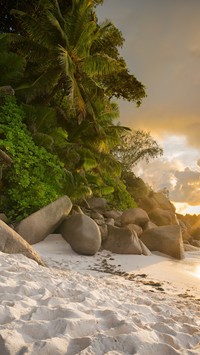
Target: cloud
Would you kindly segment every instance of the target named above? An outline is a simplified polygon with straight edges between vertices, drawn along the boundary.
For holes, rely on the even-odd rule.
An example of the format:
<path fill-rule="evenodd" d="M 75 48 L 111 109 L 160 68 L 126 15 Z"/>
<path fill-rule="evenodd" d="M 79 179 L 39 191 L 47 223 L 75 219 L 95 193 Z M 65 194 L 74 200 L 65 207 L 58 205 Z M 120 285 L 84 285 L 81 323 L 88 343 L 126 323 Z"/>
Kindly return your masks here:
<path fill-rule="evenodd" d="M 160 158 L 162 159 L 157 159 L 147 164 L 144 162 L 138 164 L 134 169 L 134 173 L 138 176 L 139 176 L 147 183 L 156 191 L 161 190 L 159 189 L 167 188 L 170 192 L 174 187 L 175 182 L 176 184 L 176 179 L 174 173 L 176 171 L 180 171 L 178 170 L 182 169 L 182 165 L 179 161 L 175 159 L 171 161 L 170 161 L 165 158 Z"/>
<path fill-rule="evenodd" d="M 199 205 L 195 206 L 188 205 L 187 203 L 174 203 L 174 204 L 176 208 L 176 212 L 184 215 L 187 214 L 195 214 L 199 215 L 200 213 L 200 207 Z"/>
<path fill-rule="evenodd" d="M 200 127 L 200 111 L 199 98 L 196 101 L 191 108 L 192 103 L 186 104 L 182 102 L 174 104 L 167 103 L 163 103 L 161 99 L 156 99 L 155 102 L 147 103 L 143 104 L 140 108 L 131 107 L 131 103 L 120 102 L 120 112 L 122 113 L 121 122 L 129 127 L 136 129 L 142 129 L 151 132 L 152 135 L 156 135 L 163 139 L 167 135 L 171 135 L 184 136 L 186 139 L 186 144 L 191 147 L 200 148 L 200 141 L 199 137 Z M 186 102 L 188 96 L 183 94 L 182 100 Z M 200 91 L 200 86 L 198 90 Z"/>
<path fill-rule="evenodd" d="M 135 169 L 135 173 L 140 176 L 156 190 L 166 187 L 170 190 L 170 198 L 179 203 L 189 203 L 195 206 L 200 204 L 200 187 L 199 182 L 200 152 L 200 106 L 199 102 L 200 82 L 200 44 L 199 40 L 200 28 L 199 14 L 200 10 L 200 0 L 170 0 L 166 1 L 154 0 L 127 0 L 123 2 L 119 0 L 105 0 L 103 6 L 99 7 L 101 19 L 110 18 L 122 32 L 125 39 L 125 43 L 122 52 L 132 73 L 145 85 L 148 97 L 143 102 L 140 108 L 136 108 L 135 104 L 120 101 L 120 120 L 122 124 L 135 129 L 141 129 L 151 132 L 152 136 L 159 137 L 164 143 L 164 158 L 158 159 L 147 164 L 141 163 Z M 165 137 L 172 135 L 171 140 Z"/>
<path fill-rule="evenodd" d="M 152 162 L 147 165 L 144 163 L 138 164 L 138 166 L 134 169 L 134 173 L 139 176 L 146 182 L 156 191 L 166 188 L 169 190 L 169 196 L 172 201 L 178 203 L 186 203 L 193 206 L 196 206 L 200 204 L 200 172 L 197 170 L 192 170 L 188 167 L 184 168 L 180 161 L 175 159 L 171 161 L 164 159 L 158 159 Z"/>
<path fill-rule="evenodd" d="M 200 172 L 196 171 L 192 171 L 191 169 L 187 168 L 186 167 L 184 171 L 176 171 L 175 170 L 174 175 L 176 179 L 176 184 L 174 188 L 171 192 L 170 197 L 173 201 L 178 202 L 186 202 L 191 205 L 195 206 L 200 204 Z"/>
<path fill-rule="evenodd" d="M 122 53 L 125 57 L 131 72 L 144 83 L 148 96 L 138 110 L 133 103 L 120 102 L 121 118 L 122 124 L 137 129 L 144 129 L 160 135 L 170 134 L 185 135 L 190 146 L 200 148 L 199 134 L 200 130 L 200 107 L 199 103 L 200 81 L 200 46 L 199 42 L 200 24 L 199 18 L 200 8 L 200 0 L 163 1 L 157 0 L 126 0 L 126 7 L 121 0 L 105 0 L 105 4 L 101 8 L 101 16 L 109 18 L 122 30 L 125 41 Z"/>

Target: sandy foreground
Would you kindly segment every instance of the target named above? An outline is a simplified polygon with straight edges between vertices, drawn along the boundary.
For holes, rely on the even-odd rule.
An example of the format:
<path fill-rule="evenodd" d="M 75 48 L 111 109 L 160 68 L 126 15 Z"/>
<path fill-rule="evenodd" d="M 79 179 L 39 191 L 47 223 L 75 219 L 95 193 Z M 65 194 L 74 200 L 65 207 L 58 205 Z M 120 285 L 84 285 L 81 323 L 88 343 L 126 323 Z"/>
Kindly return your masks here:
<path fill-rule="evenodd" d="M 45 268 L 40 266 L 35 262 L 21 255 L 11 255 L 0 253 L 0 355 L 58 355 L 91 354 L 100 355 L 107 354 L 170 355 L 179 354 L 184 355 L 200 354 L 200 252 L 187 253 L 185 261 L 176 261 L 157 253 L 150 256 L 124 255 L 117 255 L 107 251 L 101 251 L 92 257 L 78 255 L 72 251 L 71 247 L 58 235 L 50 235 L 42 242 L 34 245 L 49 267 Z"/>

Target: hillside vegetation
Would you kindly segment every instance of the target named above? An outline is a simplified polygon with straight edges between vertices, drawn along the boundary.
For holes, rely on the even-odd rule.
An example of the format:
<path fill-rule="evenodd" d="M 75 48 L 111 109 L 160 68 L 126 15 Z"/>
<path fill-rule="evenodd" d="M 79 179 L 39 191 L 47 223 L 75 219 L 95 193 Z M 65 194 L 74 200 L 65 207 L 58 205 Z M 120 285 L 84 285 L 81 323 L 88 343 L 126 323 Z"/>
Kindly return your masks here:
<path fill-rule="evenodd" d="M 119 50 L 124 41 L 122 34 L 109 20 L 100 24 L 96 14 L 96 6 L 103 1 L 85 0 L 36 0 L 29 2 L 19 1 L 5 1 L 1 17 L 0 40 L 0 70 L 2 74 L 0 78 L 0 149 L 12 159 L 11 167 L 1 160 L 0 210 L 5 211 L 11 220 L 19 220 L 66 193 L 73 201 L 79 201 L 91 195 L 106 197 L 110 206 L 122 209 L 136 206 L 137 195 L 144 194 L 148 187 L 132 173 L 133 166 L 141 159 L 151 159 L 162 154 L 162 150 L 147 132 L 139 131 L 132 131 L 118 122 L 119 116 L 117 99 L 129 100 L 139 107 L 146 95 L 144 85 L 128 70 L 127 65 Z"/>

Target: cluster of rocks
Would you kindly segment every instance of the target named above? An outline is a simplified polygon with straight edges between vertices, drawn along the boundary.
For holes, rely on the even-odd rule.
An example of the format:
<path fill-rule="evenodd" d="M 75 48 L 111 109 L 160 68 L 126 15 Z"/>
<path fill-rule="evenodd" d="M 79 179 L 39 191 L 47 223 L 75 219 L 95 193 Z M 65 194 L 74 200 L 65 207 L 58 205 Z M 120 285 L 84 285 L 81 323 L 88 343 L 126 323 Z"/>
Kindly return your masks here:
<path fill-rule="evenodd" d="M 143 208 L 148 214 L 151 221 L 158 226 L 178 224 L 180 226 L 185 250 L 189 251 L 196 250 L 189 246 L 200 247 L 200 216 L 194 215 L 188 215 L 184 216 L 180 214 L 176 214 L 174 205 L 172 204 L 162 192 L 152 192 L 149 196 L 142 199 L 139 203 L 141 208 Z"/>
<path fill-rule="evenodd" d="M 181 260 L 184 256 L 184 250 L 196 250 L 200 245 L 200 223 L 189 227 L 181 220 L 177 218 L 173 204 L 167 198 L 163 193 L 153 193 L 148 197 L 146 197 L 139 202 L 139 208 L 131 208 L 122 212 L 115 210 L 109 210 L 105 198 L 89 198 L 85 203 L 80 206 L 73 205 L 70 199 L 66 195 L 55 201 L 21 221 L 14 229 L 8 226 L 5 215 L 0 214 L 0 251 L 7 253 L 21 253 L 43 265 L 44 264 L 39 255 L 36 253 L 31 245 L 35 244 L 41 241 L 48 235 L 52 233 L 60 233 L 63 237 L 71 246 L 74 251 L 80 254 L 89 255 L 93 255 L 102 248 L 117 254 L 129 254 L 148 255 L 153 251 L 158 251 Z"/>
<path fill-rule="evenodd" d="M 182 231 L 175 213 L 175 208 L 163 193 L 154 193 L 151 196 L 140 201 L 140 208 L 131 208 L 122 212 L 110 210 L 106 210 L 106 200 L 104 199 L 93 198 L 87 201 L 87 207 L 82 207 L 83 213 L 93 219 L 98 226 L 101 232 L 102 244 L 102 248 L 118 254 L 140 254 L 149 255 L 151 251 L 158 251 L 178 259 L 182 259 L 184 256 L 184 247 L 182 235 Z"/>

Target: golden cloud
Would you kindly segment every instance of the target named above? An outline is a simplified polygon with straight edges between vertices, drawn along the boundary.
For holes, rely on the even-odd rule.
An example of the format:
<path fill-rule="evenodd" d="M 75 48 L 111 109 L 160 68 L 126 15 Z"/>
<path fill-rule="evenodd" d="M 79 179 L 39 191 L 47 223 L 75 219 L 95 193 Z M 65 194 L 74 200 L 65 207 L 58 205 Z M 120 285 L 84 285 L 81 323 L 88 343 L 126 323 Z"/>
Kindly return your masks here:
<path fill-rule="evenodd" d="M 192 170 L 188 167 L 184 169 L 180 161 L 176 160 L 169 161 L 165 159 L 158 159 L 146 165 L 143 163 L 137 166 L 134 171 L 135 174 L 138 175 L 146 182 L 156 191 L 166 188 L 169 190 L 169 196 L 172 201 L 178 203 L 186 203 L 195 206 L 200 205 L 200 171 Z"/>

